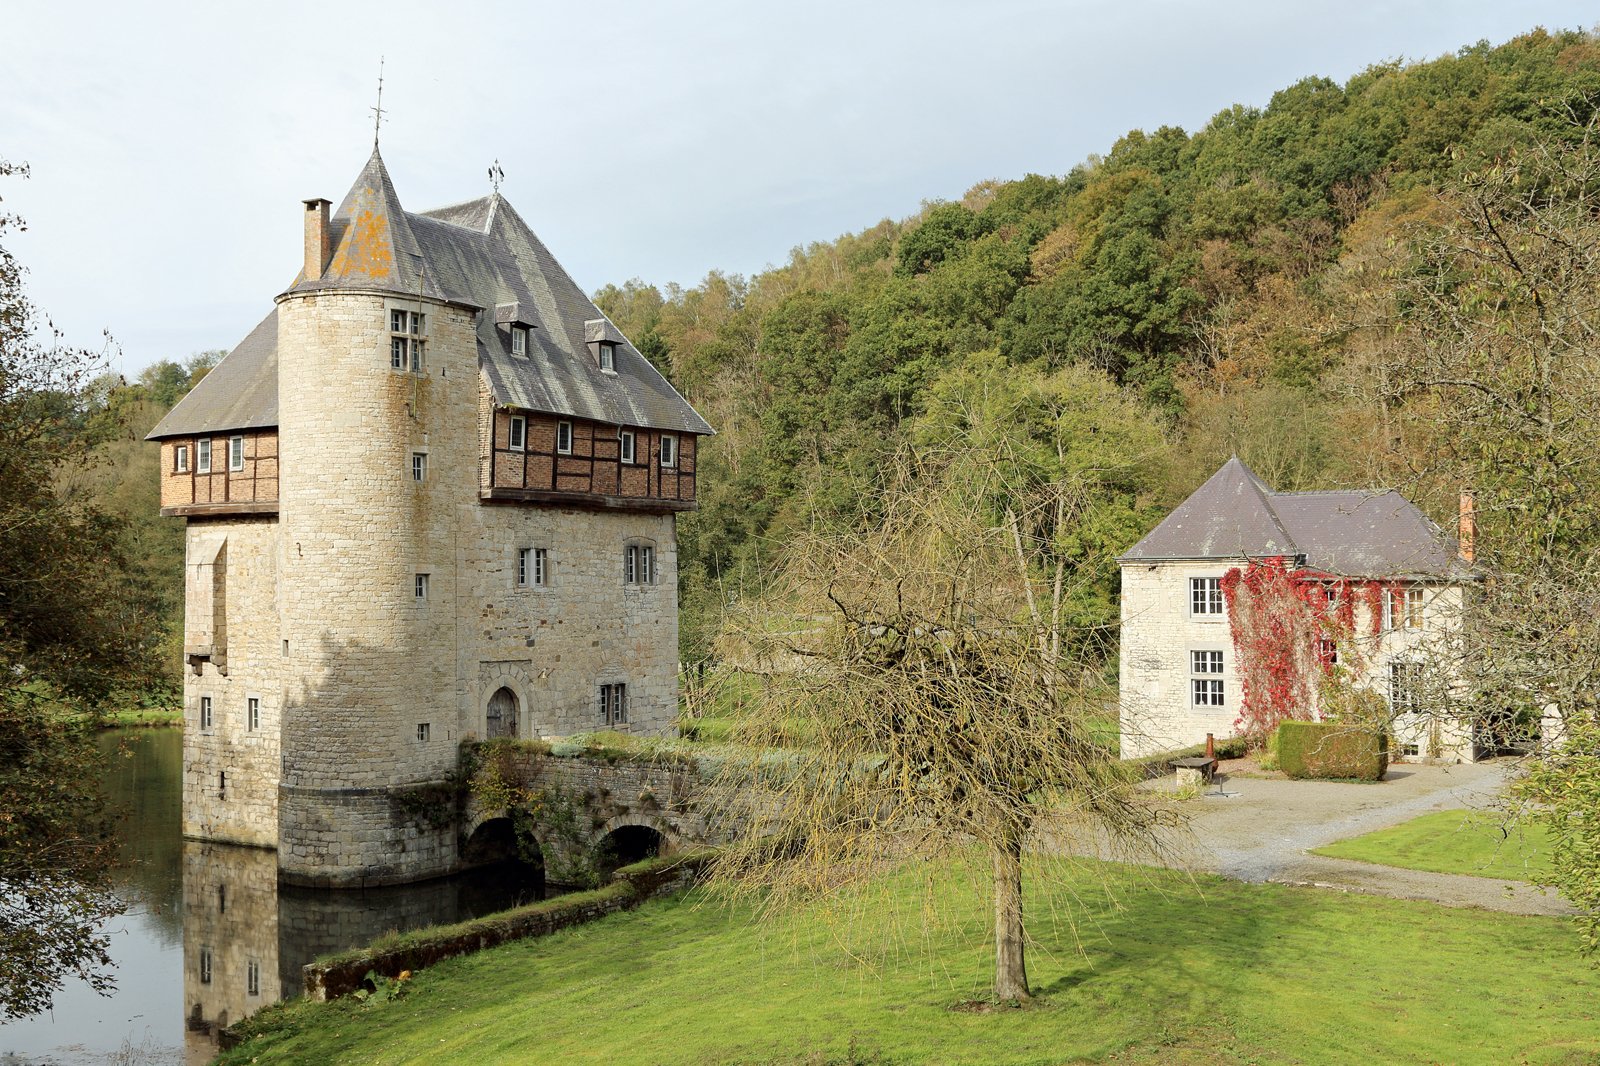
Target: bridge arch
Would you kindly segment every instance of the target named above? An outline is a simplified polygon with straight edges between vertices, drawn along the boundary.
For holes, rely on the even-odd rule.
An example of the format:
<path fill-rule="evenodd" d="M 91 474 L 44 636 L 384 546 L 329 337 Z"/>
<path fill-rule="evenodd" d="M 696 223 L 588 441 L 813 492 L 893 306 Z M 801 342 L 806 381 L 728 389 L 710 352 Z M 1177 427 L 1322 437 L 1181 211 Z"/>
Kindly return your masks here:
<path fill-rule="evenodd" d="M 680 848 L 680 840 L 674 828 L 665 820 L 651 815 L 635 814 L 620 814 L 609 819 L 596 832 L 592 850 L 595 866 L 603 877 L 621 867 L 650 858 L 671 854 Z"/>

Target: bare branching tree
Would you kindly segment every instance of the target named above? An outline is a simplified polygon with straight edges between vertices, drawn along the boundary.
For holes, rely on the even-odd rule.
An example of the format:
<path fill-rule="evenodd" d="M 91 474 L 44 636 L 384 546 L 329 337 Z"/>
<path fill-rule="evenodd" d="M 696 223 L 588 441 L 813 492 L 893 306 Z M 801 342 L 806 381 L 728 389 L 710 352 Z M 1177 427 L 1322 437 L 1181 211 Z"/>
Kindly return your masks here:
<path fill-rule="evenodd" d="M 1125 856 L 1159 851 L 1162 811 L 1103 743 L 1106 717 L 1116 715 L 1101 681 L 1107 634 L 1102 630 L 1064 634 L 1063 605 L 1073 600 L 1071 584 L 1094 579 L 1101 560 L 1048 558 L 1039 520 L 1082 516 L 1088 484 L 1059 485 L 1056 499 L 1006 492 L 1006 455 L 981 451 L 899 457 L 859 522 L 847 529 L 817 529 L 793 541 L 772 593 L 743 635 L 779 668 L 768 710 L 743 717 L 736 737 L 757 754 L 801 736 L 781 760 L 763 753 L 728 769 L 727 793 L 747 828 L 717 867 L 716 879 L 737 895 L 752 897 L 769 913 L 824 898 L 882 875 L 895 860 L 986 852 L 992 867 L 996 999 L 1028 999 L 1022 885 L 1024 852 L 1043 838 Z"/>
<path fill-rule="evenodd" d="M 1520 794 L 1531 802 L 1530 812 L 1547 820 L 1557 839 L 1555 883 L 1580 907 L 1587 945 L 1600 948 L 1600 847 L 1595 812 L 1600 809 L 1600 480 L 1600 147 L 1595 119 L 1570 116 L 1566 130 L 1465 178 L 1446 195 L 1447 221 L 1420 233 L 1397 268 L 1394 328 L 1379 369 L 1383 408 L 1401 412 L 1405 462 L 1437 499 L 1453 501 L 1455 489 L 1469 487 L 1476 493 L 1476 560 L 1485 577 L 1481 593 L 1469 602 L 1462 636 L 1437 672 L 1457 679 L 1456 706 L 1480 732 L 1532 730 L 1544 719 L 1544 740 Z"/>

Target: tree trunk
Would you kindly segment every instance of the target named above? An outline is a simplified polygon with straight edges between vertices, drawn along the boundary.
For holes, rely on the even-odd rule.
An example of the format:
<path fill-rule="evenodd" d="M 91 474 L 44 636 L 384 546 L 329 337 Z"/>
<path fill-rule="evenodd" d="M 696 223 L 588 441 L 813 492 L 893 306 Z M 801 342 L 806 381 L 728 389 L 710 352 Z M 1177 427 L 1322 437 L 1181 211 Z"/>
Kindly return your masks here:
<path fill-rule="evenodd" d="M 995 998 L 1000 1001 L 1025 1001 L 1030 998 L 1025 967 L 1021 861 L 1022 843 L 1020 834 L 998 842 L 994 850 L 996 966 L 994 988 Z"/>

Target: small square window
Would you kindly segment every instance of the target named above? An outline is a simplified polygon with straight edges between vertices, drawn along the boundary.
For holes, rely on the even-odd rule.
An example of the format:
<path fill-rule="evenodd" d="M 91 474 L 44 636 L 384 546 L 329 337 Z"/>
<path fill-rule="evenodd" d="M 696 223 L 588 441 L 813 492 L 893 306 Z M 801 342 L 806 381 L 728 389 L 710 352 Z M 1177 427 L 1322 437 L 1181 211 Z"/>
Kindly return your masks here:
<path fill-rule="evenodd" d="M 411 475 L 414 482 L 425 482 L 427 473 L 427 453 L 414 452 L 411 456 Z"/>
<path fill-rule="evenodd" d="M 174 449 L 174 471 L 178 473 L 188 472 L 189 468 L 189 449 L 187 445 L 177 445 Z"/>
<path fill-rule="evenodd" d="M 260 729 L 260 710 L 261 700 L 257 697 L 247 697 L 247 729 L 252 732 Z"/>
<path fill-rule="evenodd" d="M 208 439 L 202 439 L 197 442 L 196 461 L 196 472 L 202 474 L 209 474 L 211 470 L 211 461 L 212 441 Z"/>
<path fill-rule="evenodd" d="M 229 443 L 229 471 L 238 472 L 244 470 L 244 438 L 240 436 L 232 436 Z"/>
<path fill-rule="evenodd" d="M 660 443 L 660 462 L 662 467 L 667 468 L 675 467 L 677 463 L 677 437 L 672 434 L 663 434 Z"/>
<path fill-rule="evenodd" d="M 508 448 L 513 451 L 524 451 L 526 447 L 526 416 L 511 416 L 509 420 L 508 433 Z"/>
<path fill-rule="evenodd" d="M 1224 707 L 1224 684 L 1222 680 L 1216 679 L 1192 679 L 1193 705 L 1197 707 L 1210 706 Z"/>
<path fill-rule="evenodd" d="M 415 575 L 414 592 L 414 597 L 416 601 L 421 602 L 427 600 L 429 591 L 429 581 L 430 575 L 426 573 L 419 573 Z"/>
<path fill-rule="evenodd" d="M 418 723 L 416 729 L 416 734 L 418 742 L 429 742 L 431 735 L 431 723 Z"/>
<path fill-rule="evenodd" d="M 512 353 L 516 355 L 522 355 L 526 354 L 526 331 L 521 327 L 513 326 L 510 331 L 511 335 L 511 343 Z"/>
<path fill-rule="evenodd" d="M 625 464 L 633 464 L 635 460 L 635 434 L 633 430 L 619 430 L 619 453 L 620 461 Z"/>
<path fill-rule="evenodd" d="M 408 312 L 401 310 L 391 310 L 390 315 L 390 329 L 392 333 L 404 334 L 409 332 L 407 316 Z"/>
<path fill-rule="evenodd" d="M 213 701 L 211 696 L 201 696 L 199 700 L 200 706 L 200 729 L 213 729 Z"/>
<path fill-rule="evenodd" d="M 558 422 L 556 449 L 559 454 L 570 454 L 573 449 L 573 427 L 571 422 L 567 421 Z"/>

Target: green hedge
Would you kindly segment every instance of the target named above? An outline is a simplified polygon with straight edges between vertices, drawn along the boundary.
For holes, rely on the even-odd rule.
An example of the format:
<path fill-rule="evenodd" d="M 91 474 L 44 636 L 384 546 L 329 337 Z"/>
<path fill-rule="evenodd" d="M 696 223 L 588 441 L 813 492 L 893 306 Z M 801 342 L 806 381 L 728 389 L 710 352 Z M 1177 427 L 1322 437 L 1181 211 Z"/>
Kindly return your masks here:
<path fill-rule="evenodd" d="M 1279 725 L 1276 735 L 1278 766 L 1288 777 L 1295 779 L 1312 779 L 1381 780 L 1387 770 L 1388 760 L 1387 736 L 1381 731 L 1359 726 L 1326 722 L 1286 721 Z"/>

